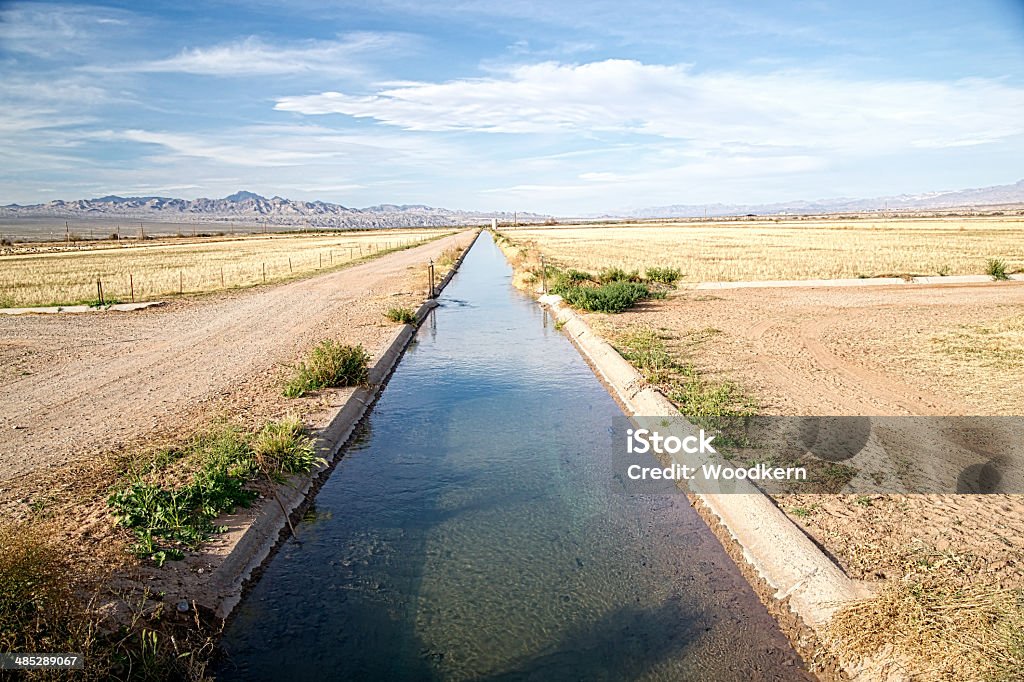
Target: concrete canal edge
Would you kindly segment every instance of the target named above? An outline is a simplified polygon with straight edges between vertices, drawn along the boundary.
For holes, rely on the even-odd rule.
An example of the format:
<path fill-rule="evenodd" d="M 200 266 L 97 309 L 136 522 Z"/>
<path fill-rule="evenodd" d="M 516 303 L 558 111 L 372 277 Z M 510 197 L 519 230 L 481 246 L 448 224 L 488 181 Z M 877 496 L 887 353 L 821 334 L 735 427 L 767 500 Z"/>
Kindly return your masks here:
<path fill-rule="evenodd" d="M 248 585 L 254 580 L 279 545 L 290 534 L 290 523 L 295 523 L 307 509 L 317 491 L 333 469 L 343 448 L 382 390 L 419 326 L 438 303 L 429 298 L 416 310 L 416 324 L 401 325 L 369 371 L 368 385 L 356 387 L 339 406 L 334 406 L 327 425 L 314 435 L 317 454 L 327 462 L 308 474 L 295 476 L 283 485 L 277 487 L 276 495 L 262 499 L 258 507 L 239 512 L 219 521 L 228 527 L 219 549 L 193 558 L 194 562 L 182 562 L 181 570 L 190 570 L 189 564 L 215 563 L 201 590 L 193 594 L 169 595 L 169 598 L 194 602 L 196 606 L 222 622 L 226 620 L 240 602 Z M 465 248 L 446 275 L 435 288 L 438 294 L 450 282 L 479 235 L 479 230 L 471 243 Z"/>
<path fill-rule="evenodd" d="M 764 494 L 751 485 L 750 494 L 691 494 L 691 500 L 800 653 L 827 679 L 896 679 L 893 661 L 871 660 L 838 660 L 820 647 L 829 619 L 845 604 L 870 596 L 872 592 L 867 584 L 850 578 Z M 655 388 L 606 341 L 595 333 L 579 314 L 561 303 L 561 297 L 549 295 L 540 297 L 540 304 L 548 308 L 564 332 L 630 416 L 679 417 L 679 410 Z"/>

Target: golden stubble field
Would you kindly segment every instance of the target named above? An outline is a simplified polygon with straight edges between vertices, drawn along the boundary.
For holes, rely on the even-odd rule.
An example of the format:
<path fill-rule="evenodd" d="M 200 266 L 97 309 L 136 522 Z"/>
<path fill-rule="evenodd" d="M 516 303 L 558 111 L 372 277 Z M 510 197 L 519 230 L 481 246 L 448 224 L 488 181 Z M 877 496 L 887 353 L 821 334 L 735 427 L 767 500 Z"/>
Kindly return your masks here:
<path fill-rule="evenodd" d="M 418 244 L 453 232 L 449 229 L 409 229 L 333 233 L 313 235 L 262 235 L 228 238 L 190 239 L 166 239 L 141 242 L 106 242 L 91 248 L 39 247 L 0 256 L 0 307 L 31 306 L 94 302 L 97 298 L 97 279 L 101 280 L 105 300 L 131 301 L 141 301 L 181 294 L 203 293 L 281 281 L 338 267 L 359 259 Z"/>
<path fill-rule="evenodd" d="M 592 271 L 615 266 L 628 270 L 661 267 L 679 267 L 684 282 L 749 281 L 784 279 L 842 278 L 913 275 L 984 274 L 989 259 L 1005 260 L 1009 272 L 1024 270 L 1024 217 L 980 217 L 976 218 L 878 219 L 810 219 L 783 221 L 676 222 L 555 227 L 537 227 L 506 230 L 507 236 L 517 243 L 532 243 L 558 265 Z"/>

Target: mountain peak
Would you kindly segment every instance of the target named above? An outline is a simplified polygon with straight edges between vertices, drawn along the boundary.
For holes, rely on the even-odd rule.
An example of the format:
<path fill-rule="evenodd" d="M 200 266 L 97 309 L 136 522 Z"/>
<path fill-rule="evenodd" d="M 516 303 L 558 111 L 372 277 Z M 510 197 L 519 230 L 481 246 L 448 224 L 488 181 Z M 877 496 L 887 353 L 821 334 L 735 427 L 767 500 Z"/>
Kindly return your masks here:
<path fill-rule="evenodd" d="M 264 197 L 258 194 L 244 190 L 240 190 L 224 198 L 227 200 L 237 202 L 248 200 L 264 200 Z"/>

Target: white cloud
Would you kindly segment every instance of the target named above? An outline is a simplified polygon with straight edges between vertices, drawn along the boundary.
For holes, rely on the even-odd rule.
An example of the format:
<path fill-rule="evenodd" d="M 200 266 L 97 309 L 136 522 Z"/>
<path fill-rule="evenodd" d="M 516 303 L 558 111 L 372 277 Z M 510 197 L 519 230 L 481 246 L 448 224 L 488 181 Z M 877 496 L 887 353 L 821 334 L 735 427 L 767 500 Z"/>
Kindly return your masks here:
<path fill-rule="evenodd" d="M 35 4 L 12 3 L 0 10 L 0 45 L 5 51 L 27 54 L 43 58 L 51 58 L 88 52 L 109 38 L 112 30 L 116 30 L 123 40 L 135 19 L 134 15 L 126 11 L 103 7 L 39 3 Z"/>
<path fill-rule="evenodd" d="M 239 76 L 311 73 L 326 75 L 354 75 L 362 72 L 362 65 L 356 58 L 384 50 L 392 51 L 408 46 L 410 38 L 392 34 L 364 32 L 348 34 L 334 41 L 307 40 L 291 45 L 275 45 L 253 36 L 235 42 L 208 47 L 187 49 L 170 58 L 117 67 L 116 70 L 153 73 L 171 72 L 218 76 Z"/>
<path fill-rule="evenodd" d="M 763 74 L 696 72 L 688 65 L 652 65 L 630 60 L 610 60 L 577 65 L 546 63 L 514 67 L 500 76 L 435 83 L 410 83 L 388 86 L 366 97 L 335 92 L 278 98 L 276 109 L 310 115 L 341 114 L 415 131 L 467 131 L 497 133 L 630 133 L 686 141 L 694 147 L 717 149 L 736 145 L 858 152 L 892 151 L 916 147 L 941 147 L 988 143 L 1024 132 L 1024 89 L 989 80 L 927 81 L 848 80 L 820 72 L 788 71 Z"/>
<path fill-rule="evenodd" d="M 455 153 L 448 144 L 396 134 L 368 134 L 342 133 L 315 126 L 278 126 L 262 125 L 241 128 L 231 133 L 207 134 L 194 134 L 136 129 L 117 131 L 109 130 L 94 134 L 98 138 L 111 141 L 126 141 L 151 145 L 162 148 L 160 153 L 152 158 L 167 163 L 183 158 L 203 159 L 225 165 L 258 168 L 308 167 L 315 164 L 364 169 L 367 164 L 386 157 L 392 165 L 436 165 L 442 163 L 444 158 Z"/>

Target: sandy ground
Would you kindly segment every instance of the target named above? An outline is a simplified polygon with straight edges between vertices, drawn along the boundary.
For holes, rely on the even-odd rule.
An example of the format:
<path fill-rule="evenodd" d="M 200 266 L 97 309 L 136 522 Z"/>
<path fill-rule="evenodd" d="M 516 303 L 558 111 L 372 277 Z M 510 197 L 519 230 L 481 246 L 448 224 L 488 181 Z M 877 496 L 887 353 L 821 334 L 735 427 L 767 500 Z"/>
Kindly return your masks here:
<path fill-rule="evenodd" d="M 6 317 L 0 320 L 0 506 L 12 515 L 49 495 L 74 495 L 74 477 L 87 475 L 89 460 L 181 438 L 217 417 L 233 417 L 256 422 L 294 408 L 281 395 L 281 379 L 310 346 L 326 338 L 364 345 L 373 354 L 384 343 L 394 325 L 382 316 L 392 306 L 417 306 L 426 295 L 425 264 L 453 245 L 466 246 L 474 233 L 469 231 L 329 274 L 277 286 L 262 287 L 221 295 L 177 300 L 165 306 L 140 312 Z"/>
<path fill-rule="evenodd" d="M 785 289 L 742 289 L 710 292 L 684 291 L 617 316 L 590 315 L 590 321 L 608 337 L 637 325 L 652 327 L 667 338 L 668 345 L 710 377 L 733 381 L 758 402 L 762 414 L 810 415 L 1024 415 L 1024 336 L 1024 283 L 995 283 L 959 286 L 904 285 L 896 287 Z M 908 566 L 924 561 L 965 561 L 981 578 L 1007 586 L 1024 584 L 1024 495 L 867 495 L 787 495 L 776 498 L 781 507 L 855 578 L 878 579 L 906 574 Z"/>

